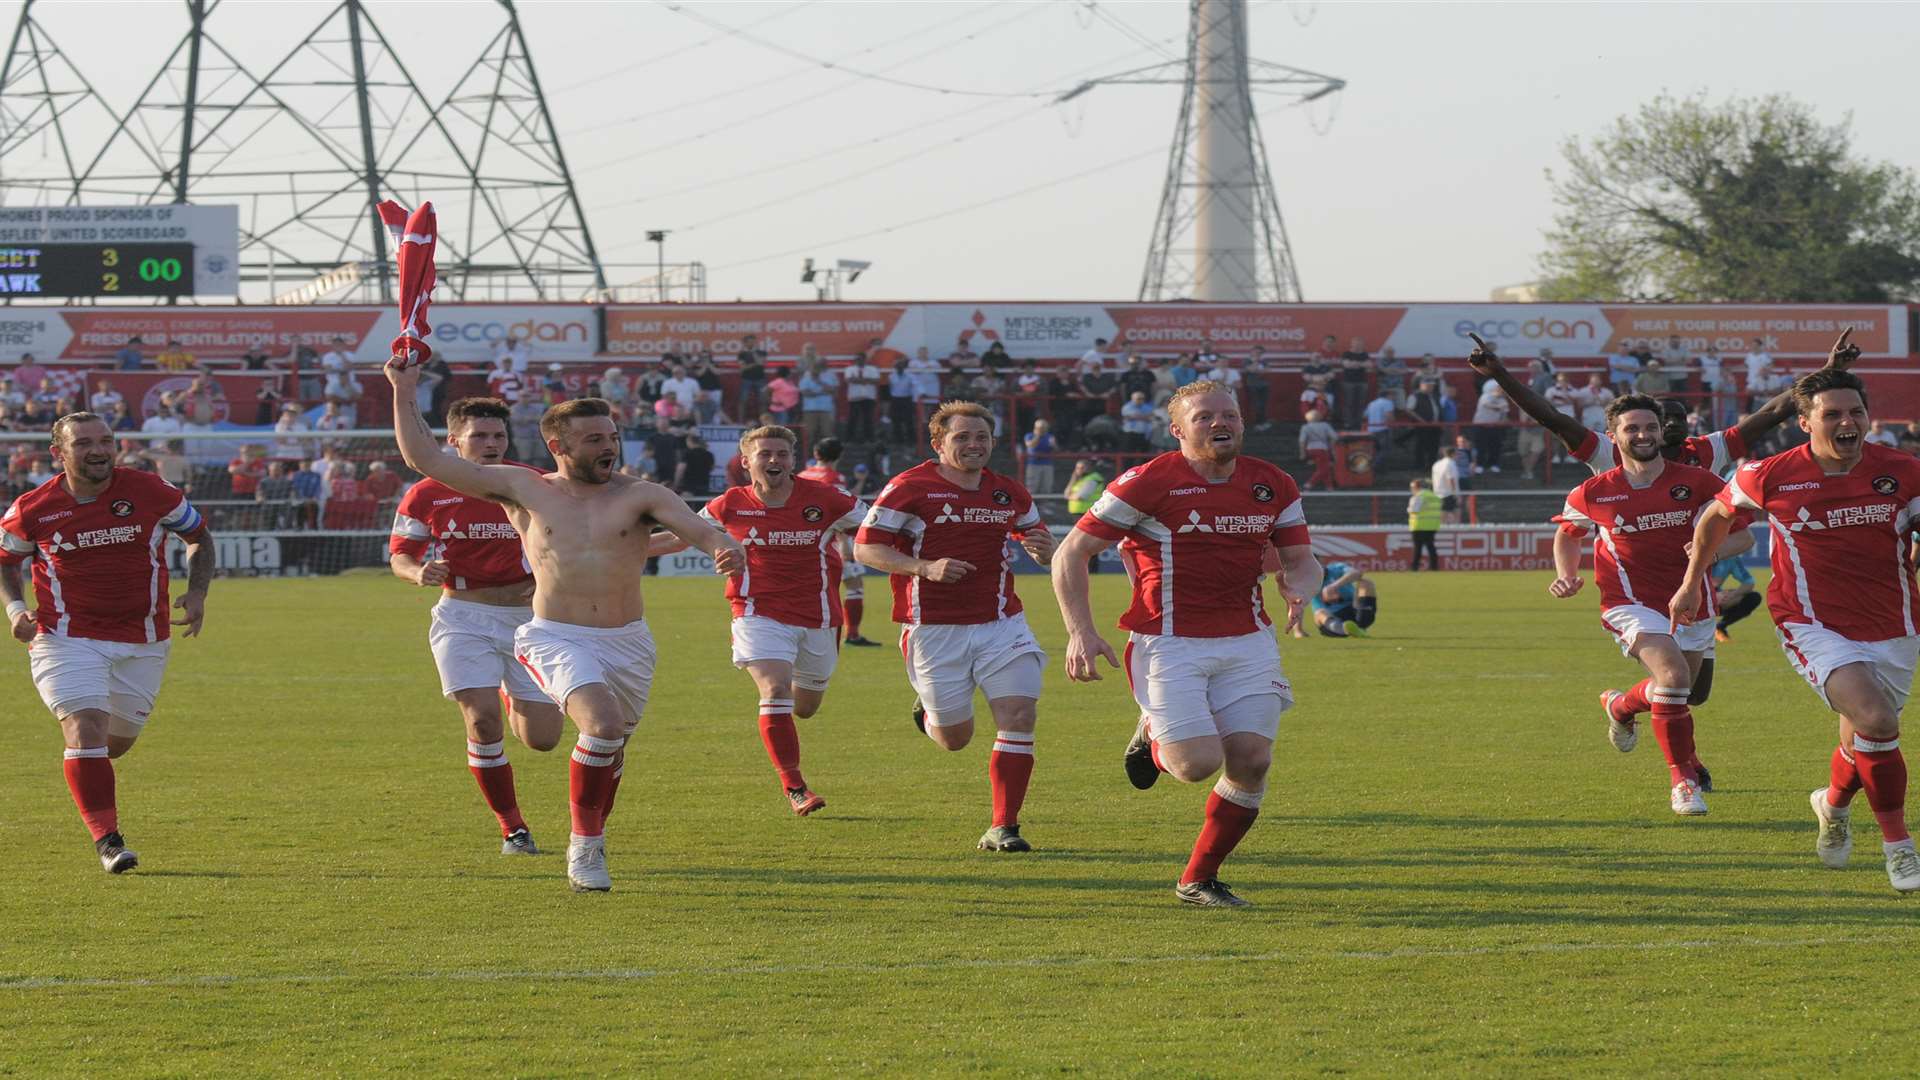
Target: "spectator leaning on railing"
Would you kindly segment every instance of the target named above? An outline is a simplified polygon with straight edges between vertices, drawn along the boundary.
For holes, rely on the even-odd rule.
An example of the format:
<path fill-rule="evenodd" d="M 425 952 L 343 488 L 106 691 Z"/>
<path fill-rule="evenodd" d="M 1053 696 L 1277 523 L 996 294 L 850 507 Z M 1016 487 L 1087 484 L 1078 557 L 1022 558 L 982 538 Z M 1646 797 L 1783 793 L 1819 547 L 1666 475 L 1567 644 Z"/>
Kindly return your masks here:
<path fill-rule="evenodd" d="M 735 406 L 735 415 L 745 423 L 757 416 L 762 407 L 767 374 L 766 370 L 767 354 L 761 349 L 756 335 L 746 334 L 742 339 L 741 347 L 737 355 L 739 382 L 739 396 Z"/>
<path fill-rule="evenodd" d="M 848 413 L 846 428 L 848 441 L 869 442 L 876 438 L 878 397 L 883 374 L 870 360 L 866 352 L 858 352 L 844 372 Z"/>
<path fill-rule="evenodd" d="M 1372 358 L 1362 337 L 1354 337 L 1340 359 L 1339 380 L 1335 394 L 1340 416 L 1339 425 L 1342 429 L 1351 430 L 1361 427 L 1365 403 L 1369 400 L 1368 383 L 1372 367 Z"/>
<path fill-rule="evenodd" d="M 1297 436 L 1301 456 L 1312 464 L 1313 471 L 1302 489 L 1306 490 L 1330 490 L 1334 475 L 1334 455 L 1338 433 L 1326 421 L 1323 413 L 1316 409 L 1306 414 L 1306 420 Z"/>
<path fill-rule="evenodd" d="M 1049 421 L 1037 418 L 1033 423 L 1032 430 L 1023 437 L 1025 456 L 1024 483 L 1029 492 L 1051 492 L 1054 488 L 1054 471 L 1053 456 L 1057 450 Z"/>

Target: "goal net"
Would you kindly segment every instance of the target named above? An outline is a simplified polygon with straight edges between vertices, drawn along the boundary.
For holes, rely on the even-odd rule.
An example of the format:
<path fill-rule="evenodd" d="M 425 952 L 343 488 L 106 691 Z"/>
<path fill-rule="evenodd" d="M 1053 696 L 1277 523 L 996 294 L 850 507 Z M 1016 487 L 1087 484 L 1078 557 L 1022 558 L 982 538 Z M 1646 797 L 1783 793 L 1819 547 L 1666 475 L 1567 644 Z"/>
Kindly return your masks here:
<path fill-rule="evenodd" d="M 116 465 L 154 472 L 186 491 L 213 531 L 219 574 L 243 576 L 299 576 L 333 574 L 358 567 L 384 567 L 395 508 L 403 491 L 420 477 L 404 466 L 390 430 L 282 431 L 252 430 L 167 433 L 121 432 Z M 56 474 L 49 439 L 44 433 L 0 433 L 0 453 L 6 458 L 0 503 L 7 503 Z M 171 571 L 184 573 L 184 546 L 176 539 L 168 540 Z"/>

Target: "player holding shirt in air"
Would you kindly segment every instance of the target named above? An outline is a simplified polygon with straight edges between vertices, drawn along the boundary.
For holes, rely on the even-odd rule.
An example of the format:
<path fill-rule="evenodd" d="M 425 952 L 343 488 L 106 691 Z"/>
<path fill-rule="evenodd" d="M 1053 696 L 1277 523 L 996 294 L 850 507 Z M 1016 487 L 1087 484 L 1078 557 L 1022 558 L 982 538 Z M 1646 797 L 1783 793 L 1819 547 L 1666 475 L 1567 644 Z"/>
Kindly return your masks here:
<path fill-rule="evenodd" d="M 1659 400 L 1662 437 L 1659 451 L 1665 459 L 1724 473 L 1733 462 L 1746 456 L 1753 442 L 1793 415 L 1794 407 L 1790 391 L 1783 391 L 1730 429 L 1703 436 L 1688 436 L 1686 404 L 1674 398 Z M 1527 415 L 1560 439 L 1569 453 L 1598 474 L 1623 463 L 1621 454 L 1606 433 L 1591 431 L 1575 418 L 1561 412 L 1504 367 L 1493 348 L 1476 335 L 1469 334 L 1476 346 L 1467 359 L 1474 372 L 1491 377 Z M 1848 342 L 1852 327 L 1845 328 L 1830 351 L 1827 367 L 1843 370 L 1859 358 L 1860 350 Z M 1689 705 L 1705 704 L 1710 695 L 1714 666 L 1713 657 L 1707 656 L 1694 680 Z"/>
<path fill-rule="evenodd" d="M 1688 702 L 1693 679 L 1713 645 L 1712 619 L 1679 628 L 1657 604 L 1673 594 L 1685 573 L 1694 520 L 1725 486 L 1714 472 L 1666 459 L 1661 453 L 1662 423 L 1655 399 L 1632 393 L 1613 400 L 1607 411 L 1609 439 L 1624 449 L 1624 464 L 1588 479 L 1568 494 L 1554 539 L 1555 578 L 1548 590 L 1560 599 L 1577 595 L 1584 583 L 1579 572 L 1581 539 L 1594 535 L 1595 579 L 1601 593 L 1602 623 L 1625 655 L 1639 662 L 1649 675 L 1628 691 L 1606 690 L 1600 695 L 1611 744 L 1623 754 L 1638 745 L 1637 714 L 1650 710 L 1652 727 L 1670 768 L 1670 807 L 1675 814 L 1694 816 L 1708 813 L 1702 792 L 1712 782 L 1696 754 L 1693 719 Z M 1752 534 L 1744 530 L 1721 543 L 1719 557 L 1731 557 L 1753 546 Z M 1711 616 L 1715 610 L 1710 589 L 1695 592 L 1692 612 Z"/>
<path fill-rule="evenodd" d="M 855 539 L 855 554 L 863 564 L 891 575 L 894 621 L 902 625 L 901 648 L 915 694 L 914 723 L 939 746 L 952 751 L 965 747 L 973 735 L 973 699 L 976 688 L 986 696 L 997 732 L 988 766 L 993 811 L 992 824 L 977 844 L 982 851 L 1028 852 L 1032 845 L 1020 835 L 1018 820 L 1033 770 L 1037 699 L 1041 689 L 1044 654 L 1027 625 L 1014 585 L 1009 540 L 1015 537 L 1035 560 L 1045 565 L 1055 544 L 1022 484 L 986 468 L 994 443 L 991 413 L 976 403 L 946 402 L 929 418 L 931 445 L 938 457 L 900 473 L 879 493 Z"/>
<path fill-rule="evenodd" d="M 520 537 L 534 577 L 533 618 L 515 631 L 515 655 L 581 731 L 571 759 L 569 800 L 572 824 L 567 870 L 575 891 L 606 891 L 612 887 L 605 860 L 604 823 L 613 803 L 624 745 L 638 723 L 648 698 L 656 654 L 645 620 L 641 588 L 653 522 L 715 558 L 716 573 L 737 573 L 745 563 L 739 544 L 701 520 L 667 488 L 614 473 L 621 443 L 607 401 L 576 399 L 548 408 L 540 429 L 557 464 L 551 475 L 512 465 L 483 465 L 443 452 L 414 405 L 420 367 L 395 356 L 384 369 L 394 389 L 393 411 L 397 443 L 408 466 L 460 493 L 502 504 Z"/>
<path fill-rule="evenodd" d="M 1095 628 L 1088 598 L 1088 560 L 1118 541 L 1133 585 L 1132 603 L 1119 624 L 1130 632 L 1125 659 L 1130 685 L 1142 716 L 1124 757 L 1128 778 L 1138 789 L 1151 787 L 1162 771 L 1195 783 L 1223 771 L 1207 802 L 1204 823 L 1175 893 L 1183 903 L 1220 907 L 1250 906 L 1217 877 L 1219 868 L 1252 826 L 1262 802 L 1280 716 L 1294 701 L 1281 665 L 1276 636 L 1262 600 L 1263 560 L 1269 547 L 1277 547 L 1290 628 L 1298 626 L 1308 593 L 1324 576 L 1312 553 L 1299 491 L 1287 473 L 1266 462 L 1239 454 L 1245 429 L 1232 391 L 1221 384 L 1202 380 L 1182 387 L 1169 400 L 1170 430 L 1181 446 L 1119 476 L 1077 524 L 1052 562 L 1053 583 L 1069 635 L 1065 669 L 1074 681 L 1098 680 L 1097 657 L 1117 667 L 1120 660 Z"/>
<path fill-rule="evenodd" d="M 1363 572 L 1343 562 L 1324 563 L 1321 586 L 1310 597 L 1313 616 L 1318 632 L 1327 637 L 1365 637 L 1377 615 L 1377 596 L 1373 582 L 1365 577 Z"/>
<path fill-rule="evenodd" d="M 864 568 L 853 556 L 851 536 L 842 536 L 838 543 L 842 560 L 842 605 L 846 630 L 845 644 L 858 647 L 877 647 L 879 643 L 862 636 L 860 630 L 864 613 Z M 844 448 L 838 438 L 830 436 L 818 441 L 814 449 L 814 462 L 798 473 L 800 477 L 843 488 L 849 486 L 837 467 Z"/>
<path fill-rule="evenodd" d="M 800 753 L 795 718 L 810 718 L 819 708 L 838 659 L 837 629 L 842 621 L 838 590 L 842 539 L 862 523 L 868 508 L 842 487 L 793 474 L 796 434 L 782 426 L 764 426 L 748 431 L 739 439 L 752 484 L 731 488 L 705 505 L 700 516 L 741 543 L 746 551 L 746 570 L 728 579 L 727 594 L 732 610 L 732 654 L 734 665 L 747 671 L 760 691 L 758 729 L 793 812 L 803 817 L 825 808 L 826 801 L 808 788 L 799 767 Z"/>
<path fill-rule="evenodd" d="M 465 725 L 469 768 L 501 829 L 503 854 L 539 854 L 518 805 L 512 770 L 505 753 L 504 733 L 509 719 L 516 738 L 533 750 L 548 751 L 559 743 L 565 717 L 515 657 L 513 639 L 516 628 L 532 619 L 533 578 L 518 535 L 501 505 L 465 495 L 429 477 L 411 486 L 398 505 L 390 540 L 391 570 L 402 580 L 443 591 L 431 614 L 428 639 L 444 695 L 458 705 Z M 463 460 L 485 466 L 506 464 L 508 405 L 495 398 L 464 398 L 447 408 L 448 446 Z"/>
<path fill-rule="evenodd" d="M 59 722 L 64 736 L 64 772 L 70 792 L 106 871 L 117 874 L 137 867 L 138 859 L 120 834 L 112 760 L 132 749 L 154 707 L 170 653 L 165 532 L 175 533 L 186 542 L 188 586 L 175 603 L 183 636 L 197 636 L 203 624 L 205 600 L 215 566 L 215 551 L 203 519 L 182 492 L 154 474 L 114 466 L 115 434 L 105 420 L 91 412 L 63 415 L 52 427 L 52 453 L 61 473 L 14 500 L 0 520 L 0 589 L 14 638 L 29 645 L 30 674 L 43 701 Z M 33 560 L 34 611 L 24 603 L 20 563 Z"/>
<path fill-rule="evenodd" d="M 1823 370 L 1800 378 L 1791 389 L 1802 427 L 1812 440 L 1793 450 L 1742 467 L 1695 527 L 1693 553 L 1670 607 L 1676 624 L 1692 621 L 1696 609 L 1683 601 L 1701 587 L 1705 570 L 1737 512 L 1763 514 L 1772 532 L 1769 608 L 1789 663 L 1839 717 L 1840 743 L 1829 760 L 1830 784 L 1809 796 L 1818 824 L 1816 854 L 1827 867 L 1844 868 L 1851 854 L 1850 802 L 1863 789 L 1882 833 L 1886 866 L 1892 887 L 1902 892 L 1920 891 L 1920 861 L 1903 815 L 1908 772 L 1899 741 L 1899 717 L 1911 689 L 1920 652 L 1920 601 L 1906 539 L 1920 517 L 1920 459 L 1864 440 L 1869 424 L 1865 384 L 1846 371 Z"/>

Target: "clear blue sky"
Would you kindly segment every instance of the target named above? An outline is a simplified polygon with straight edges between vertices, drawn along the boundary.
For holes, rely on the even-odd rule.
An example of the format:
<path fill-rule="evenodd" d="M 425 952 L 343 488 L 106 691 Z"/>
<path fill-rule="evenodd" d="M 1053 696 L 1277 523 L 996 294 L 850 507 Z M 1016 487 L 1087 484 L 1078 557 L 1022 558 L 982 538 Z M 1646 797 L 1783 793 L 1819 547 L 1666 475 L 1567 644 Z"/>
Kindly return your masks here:
<path fill-rule="evenodd" d="M 802 254 L 874 261 L 848 299 L 1130 298 L 1135 294 L 1172 134 L 1178 87 L 1104 87 L 1071 103 L 934 93 L 846 73 L 846 68 L 957 90 L 1002 93 L 1057 91 L 1090 76 L 1145 65 L 1184 48 L 1184 2 L 1101 3 L 1099 15 L 1070 0 L 877 3 L 779 3 L 522 3 L 523 22 L 599 245 L 609 262 L 652 263 L 644 229 L 672 228 L 669 257 L 705 260 L 714 299 L 800 299 L 811 294 L 795 280 Z M 1910 119 L 1920 80 L 1908 54 L 1920 35 L 1920 6 L 1784 4 L 1313 4 L 1264 0 L 1250 10 L 1254 55 L 1347 78 L 1345 94 L 1304 109 L 1273 101 L 1264 122 L 1277 185 L 1308 300 L 1484 300 L 1492 287 L 1527 280 L 1553 208 L 1546 176 L 1566 136 L 1593 132 L 1658 93 L 1795 94 L 1837 121 L 1851 110 L 1857 149 L 1871 156 L 1920 167 L 1920 128 Z M 175 4 L 41 4 L 36 15 L 104 92 L 126 99 L 147 79 L 184 24 Z M 469 0 L 432 4 L 374 0 L 369 9 L 391 40 L 411 42 L 408 61 L 431 97 L 449 87 L 498 21 L 491 4 Z M 330 4 L 228 2 L 210 24 L 218 37 L 264 68 L 322 19 Z M 839 61 L 838 71 L 722 33 L 714 25 L 746 29 L 806 56 Z M 18 4 L 0 5 L 10 30 Z"/>

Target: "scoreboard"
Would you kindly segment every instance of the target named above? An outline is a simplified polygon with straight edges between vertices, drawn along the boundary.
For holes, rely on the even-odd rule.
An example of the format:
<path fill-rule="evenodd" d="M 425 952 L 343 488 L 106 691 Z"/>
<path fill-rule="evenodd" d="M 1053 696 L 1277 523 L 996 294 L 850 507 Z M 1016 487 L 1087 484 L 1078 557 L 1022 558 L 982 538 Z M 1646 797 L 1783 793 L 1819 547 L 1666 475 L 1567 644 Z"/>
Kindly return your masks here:
<path fill-rule="evenodd" d="M 194 295 L 194 245 L 187 243 L 68 244 L 70 243 L 0 245 L 0 297 L 28 296 L 51 297 L 185 297 Z"/>

